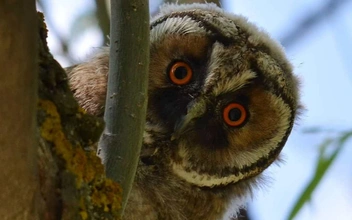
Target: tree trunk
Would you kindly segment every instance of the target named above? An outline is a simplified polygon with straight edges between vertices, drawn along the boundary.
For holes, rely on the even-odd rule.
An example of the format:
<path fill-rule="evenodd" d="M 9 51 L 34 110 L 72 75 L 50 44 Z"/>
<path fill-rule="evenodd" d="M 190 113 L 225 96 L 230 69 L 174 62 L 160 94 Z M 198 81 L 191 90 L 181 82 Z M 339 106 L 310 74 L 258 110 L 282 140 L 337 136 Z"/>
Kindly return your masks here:
<path fill-rule="evenodd" d="M 118 184 L 105 177 L 103 165 L 96 155 L 96 145 L 104 126 L 103 121 L 85 113 L 78 105 L 72 95 L 67 82 L 67 77 L 64 71 L 49 52 L 46 41 L 47 33 L 42 14 L 35 15 L 35 1 L 6 1 L 0 1 L 0 63 L 1 67 L 0 82 L 0 100 L 2 104 L 0 111 L 0 145 L 1 149 L 0 160 L 0 213 L 1 219 L 68 219 L 117 219 L 121 204 L 121 196 L 122 190 Z"/>
<path fill-rule="evenodd" d="M 36 219 L 36 207 L 35 201 L 38 191 L 38 181 L 35 177 L 36 170 L 35 161 L 37 154 L 37 144 L 35 136 L 35 116 L 37 96 L 37 68 L 36 63 L 37 59 L 37 35 L 36 31 L 37 23 L 35 4 L 35 0 L 2 0 L 0 3 L 0 64 L 1 68 L 0 79 L 0 146 L 1 150 L 0 157 L 0 171 L 1 175 L 0 188 L 0 213 L 1 219 Z"/>

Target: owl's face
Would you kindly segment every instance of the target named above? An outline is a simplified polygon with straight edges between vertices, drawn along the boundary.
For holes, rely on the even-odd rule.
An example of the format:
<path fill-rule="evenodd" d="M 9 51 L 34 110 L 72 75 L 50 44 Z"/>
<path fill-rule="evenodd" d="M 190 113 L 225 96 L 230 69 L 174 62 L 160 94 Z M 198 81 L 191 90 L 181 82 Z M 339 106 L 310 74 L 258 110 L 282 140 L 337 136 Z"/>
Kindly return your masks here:
<path fill-rule="evenodd" d="M 197 186 L 204 187 L 225 186 L 258 175 L 276 159 L 286 141 L 294 123 L 298 107 L 297 80 L 293 75 L 291 67 L 279 46 L 264 33 L 241 17 L 224 13 L 218 8 L 207 5 L 190 5 L 176 8 L 172 6 L 165 7 L 161 13 L 151 24 L 151 45 L 148 120 L 154 124 L 158 124 L 165 132 L 170 134 L 171 148 L 166 150 L 170 158 L 168 164 L 172 172 L 182 179 Z"/>

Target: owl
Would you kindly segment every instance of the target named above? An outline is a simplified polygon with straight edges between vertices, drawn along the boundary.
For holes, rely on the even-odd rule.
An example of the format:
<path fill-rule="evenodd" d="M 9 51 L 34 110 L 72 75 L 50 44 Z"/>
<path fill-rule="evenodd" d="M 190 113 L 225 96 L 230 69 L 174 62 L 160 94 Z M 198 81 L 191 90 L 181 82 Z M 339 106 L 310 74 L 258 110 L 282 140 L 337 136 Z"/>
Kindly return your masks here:
<path fill-rule="evenodd" d="M 277 159 L 291 131 L 300 108 L 298 88 L 298 81 L 280 45 L 243 17 L 227 13 L 213 4 L 200 4 L 178 5 L 163 5 L 158 15 L 151 19 L 150 28 L 150 64 L 147 117 L 142 149 L 134 183 L 123 219 L 135 220 L 211 220 L 236 218 L 239 209 L 244 207 L 253 190 L 260 182 L 262 172 Z M 108 49 L 103 49 L 91 59 L 67 70 L 71 88 L 80 105 L 90 113 L 102 117 L 105 102 L 109 56 Z"/>

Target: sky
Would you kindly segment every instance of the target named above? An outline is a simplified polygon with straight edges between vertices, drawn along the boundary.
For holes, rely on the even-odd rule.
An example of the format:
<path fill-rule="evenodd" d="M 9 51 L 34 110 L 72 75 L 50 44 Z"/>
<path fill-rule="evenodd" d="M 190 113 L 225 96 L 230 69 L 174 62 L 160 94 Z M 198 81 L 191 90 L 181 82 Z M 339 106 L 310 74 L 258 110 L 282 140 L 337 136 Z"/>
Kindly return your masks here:
<path fill-rule="evenodd" d="M 284 163 L 270 167 L 265 173 L 268 180 L 258 192 L 250 205 L 250 210 L 254 220 L 282 220 L 286 218 L 296 199 L 314 173 L 319 151 L 319 145 L 325 138 L 337 136 L 335 131 L 352 130 L 352 69 L 351 65 L 352 49 L 352 0 L 346 3 L 333 14 L 326 17 L 309 31 L 303 34 L 298 41 L 286 49 L 286 53 L 301 81 L 301 96 L 305 110 L 293 131 L 283 151 Z M 321 183 L 311 199 L 311 203 L 307 204 L 295 219 L 299 220 L 352 220 L 352 141 L 349 141 Z M 223 0 L 222 5 L 226 11 L 246 16 L 251 21 L 264 29 L 277 40 L 291 32 L 302 19 L 320 9 L 328 0 L 230 0 Z M 70 64 L 60 53 L 55 35 L 50 32 L 50 28 L 54 27 L 65 38 L 70 38 L 74 30 L 70 27 L 73 22 L 82 11 L 94 10 L 94 2 L 87 0 L 52 0 L 48 6 L 48 15 L 51 19 L 49 26 L 49 45 L 54 56 L 64 67 Z M 89 54 L 93 53 L 95 48 L 101 45 L 102 40 L 96 28 L 89 28 L 82 36 L 77 37 L 71 54 L 76 60 L 83 61 Z M 329 131 L 319 134 L 309 134 L 303 131 L 313 127 L 323 127 Z M 152 12 L 160 1 L 151 0 L 150 3 Z M 94 21 L 86 20 L 87 24 Z"/>

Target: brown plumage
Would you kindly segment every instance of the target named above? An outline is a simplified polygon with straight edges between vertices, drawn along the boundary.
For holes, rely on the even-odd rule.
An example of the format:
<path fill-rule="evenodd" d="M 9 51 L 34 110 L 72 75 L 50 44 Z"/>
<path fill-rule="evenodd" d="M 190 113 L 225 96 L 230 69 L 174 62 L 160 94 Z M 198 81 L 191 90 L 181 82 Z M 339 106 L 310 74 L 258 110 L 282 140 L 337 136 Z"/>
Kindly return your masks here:
<path fill-rule="evenodd" d="M 185 219 L 200 220 L 228 219 L 236 215 L 239 209 L 244 206 L 253 189 L 260 181 L 262 171 L 276 160 L 290 133 L 299 109 L 298 84 L 291 67 L 280 46 L 267 35 L 248 22 L 245 18 L 227 13 L 212 4 L 194 4 L 190 5 L 168 5 L 163 7 L 158 15 L 151 22 L 150 61 L 147 120 L 142 151 L 134 185 L 125 212 L 124 219 L 148 220 L 163 219 L 181 220 Z M 103 49 L 91 59 L 68 70 L 70 84 L 75 96 L 82 107 L 92 114 L 102 116 L 105 99 L 108 67 L 108 49 Z"/>

